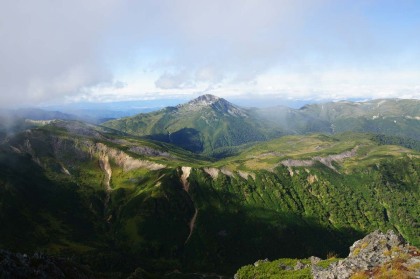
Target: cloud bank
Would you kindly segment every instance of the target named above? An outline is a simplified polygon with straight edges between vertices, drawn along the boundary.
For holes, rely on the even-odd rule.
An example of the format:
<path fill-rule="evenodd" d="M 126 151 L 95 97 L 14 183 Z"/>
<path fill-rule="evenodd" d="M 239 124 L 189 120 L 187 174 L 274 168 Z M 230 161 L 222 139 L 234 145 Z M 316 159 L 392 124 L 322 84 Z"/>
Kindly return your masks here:
<path fill-rule="evenodd" d="M 3 106 L 17 103 L 28 104 L 57 98 L 83 91 L 87 88 L 106 82 L 112 81 L 112 74 L 101 59 L 98 43 L 102 35 L 106 35 L 104 30 L 108 23 L 106 17 L 112 13 L 115 3 L 109 0 L 99 1 L 53 1 L 41 0 L 37 1 L 7 0 L 2 2 L 0 13 L 0 101 Z"/>
<path fill-rule="evenodd" d="M 420 98 L 420 19 L 418 15 L 420 3 L 409 1 L 397 3 L 393 1 L 271 0 L 192 1 L 182 0 L 130 1 L 126 0 L 58 1 L 40 1 L 5 0 L 0 13 L 0 103 L 4 106 L 21 104 L 26 105 L 50 102 L 77 101 L 106 101 L 132 99 L 173 97 L 211 93 L 226 97 L 243 95 L 291 98 L 348 98 L 360 96 L 371 97 L 404 97 Z"/>

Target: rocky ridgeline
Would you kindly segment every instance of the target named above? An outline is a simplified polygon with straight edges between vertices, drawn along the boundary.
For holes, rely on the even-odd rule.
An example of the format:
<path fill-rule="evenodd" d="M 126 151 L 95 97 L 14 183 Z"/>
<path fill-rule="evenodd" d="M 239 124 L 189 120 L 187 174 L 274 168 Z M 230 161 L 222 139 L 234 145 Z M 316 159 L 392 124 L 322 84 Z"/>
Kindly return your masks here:
<path fill-rule="evenodd" d="M 350 248 L 350 252 L 348 257 L 332 264 L 328 267 L 324 269 L 316 265 L 312 265 L 311 270 L 314 279 L 336 279 L 359 278 L 420 278 L 420 251 L 415 247 L 408 245 L 401 236 L 397 235 L 391 230 L 386 233 L 375 231 L 361 240 L 355 242 Z"/>
<path fill-rule="evenodd" d="M 63 278 L 86 279 L 95 278 L 92 272 L 86 267 L 78 265 L 69 260 L 60 258 L 52 257 L 37 253 L 31 256 L 25 254 L 13 253 L 4 250 L 0 250 L 0 278 L 4 279 L 35 278 Z"/>

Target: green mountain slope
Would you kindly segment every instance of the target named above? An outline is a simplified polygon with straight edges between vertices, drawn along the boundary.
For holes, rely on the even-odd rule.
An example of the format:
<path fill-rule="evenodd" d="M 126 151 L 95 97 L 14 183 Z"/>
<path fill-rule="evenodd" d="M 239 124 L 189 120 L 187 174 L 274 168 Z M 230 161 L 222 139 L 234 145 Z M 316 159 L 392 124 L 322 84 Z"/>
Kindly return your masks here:
<path fill-rule="evenodd" d="M 236 156 L 217 161 L 212 161 L 168 144 L 128 136 L 110 129 L 76 122 L 55 121 L 48 125 L 19 134 L 9 139 L 0 146 L 0 223 L 8 225 L 0 227 L 0 248 L 21 252 L 44 251 L 50 254 L 71 255 L 83 263 L 87 263 L 95 270 L 122 276 L 140 267 L 160 277 L 176 269 L 185 272 L 213 272 L 230 275 L 241 266 L 262 258 L 324 256 L 330 252 L 346 255 L 348 245 L 364 234 L 375 229 L 396 229 L 413 244 L 420 245 L 418 221 L 419 212 L 420 152 L 397 145 L 387 145 L 371 135 L 350 133 L 333 136 L 318 135 L 304 136 L 289 136 L 252 146 Z"/>
<path fill-rule="evenodd" d="M 346 131 L 361 132 L 366 132 L 389 135 L 396 135 L 420 140 L 420 100 L 386 99 L 380 99 L 364 102 L 339 102 L 322 104 L 308 105 L 299 110 L 304 114 L 312 116 L 320 121 L 325 121 L 331 124 L 332 132 L 337 133 Z"/>
<path fill-rule="evenodd" d="M 104 126 L 123 131 L 127 133 L 139 136 L 146 136 L 151 139 L 172 143 L 188 150 L 196 152 L 210 152 L 226 146 L 236 146 L 244 143 L 264 140 L 281 135 L 281 131 L 271 124 L 261 121 L 257 121 L 257 116 L 250 110 L 237 107 L 223 99 L 210 95 L 204 95 L 187 103 L 176 107 L 169 107 L 159 111 L 111 121 L 104 123 Z"/>
<path fill-rule="evenodd" d="M 365 132 L 410 138 L 420 141 L 420 100 L 383 99 L 364 102 L 337 102 L 309 105 L 299 109 L 293 109 L 285 107 L 261 108 L 241 108 L 232 104 L 225 100 L 211 95 L 204 95 L 185 104 L 174 107 L 169 107 L 156 112 L 142 114 L 132 117 L 114 120 L 104 123 L 103 125 L 132 135 L 141 136 L 160 141 L 174 144 L 188 150 L 198 153 L 202 152 L 219 158 L 224 156 L 233 154 L 242 148 L 232 148 L 248 143 L 272 139 L 282 135 L 318 133 L 326 133 L 333 134 L 347 131 L 358 132 Z"/>

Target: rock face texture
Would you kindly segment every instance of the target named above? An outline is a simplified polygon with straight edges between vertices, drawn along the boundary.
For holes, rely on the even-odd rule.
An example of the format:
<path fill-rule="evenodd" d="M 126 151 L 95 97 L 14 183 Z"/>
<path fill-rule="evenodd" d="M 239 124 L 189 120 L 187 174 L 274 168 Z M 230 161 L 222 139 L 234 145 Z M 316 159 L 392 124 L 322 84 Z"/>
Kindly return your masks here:
<path fill-rule="evenodd" d="M 75 264 L 69 260 L 47 256 L 36 252 L 33 256 L 25 255 L 27 254 L 12 253 L 4 250 L 0 250 L 0 278 L 4 279 L 29 278 L 63 278 L 86 279 L 95 278 L 92 272 L 88 268 Z"/>
<path fill-rule="evenodd" d="M 376 230 L 361 240 L 355 242 L 350 248 L 350 252 L 348 257 L 332 264 L 325 269 L 319 266 L 312 265 L 312 274 L 314 279 L 336 279 L 359 278 L 420 278 L 420 253 L 418 249 L 407 244 L 402 237 L 390 230 L 386 234 Z"/>

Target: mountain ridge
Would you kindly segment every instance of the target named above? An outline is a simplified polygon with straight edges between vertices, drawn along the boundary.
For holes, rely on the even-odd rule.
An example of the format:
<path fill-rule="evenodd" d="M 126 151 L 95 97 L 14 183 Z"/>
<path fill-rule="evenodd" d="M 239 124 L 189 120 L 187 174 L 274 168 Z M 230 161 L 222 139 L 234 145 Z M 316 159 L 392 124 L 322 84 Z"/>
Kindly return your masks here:
<path fill-rule="evenodd" d="M 390 99 L 381 99 L 364 102 L 352 102 L 346 101 L 307 105 L 297 109 L 280 106 L 269 108 L 248 108 L 240 107 L 214 95 L 207 94 L 198 97 L 186 103 L 173 107 L 168 107 L 159 111 L 111 121 L 103 123 L 102 125 L 134 135 L 172 143 L 197 153 L 203 153 L 217 157 L 224 156 L 224 150 L 244 144 L 272 139 L 280 136 L 294 134 L 325 133 L 331 134 L 348 131 L 361 132 L 368 132 L 378 134 L 393 135 L 397 134 L 401 136 L 420 140 L 420 100 Z"/>

